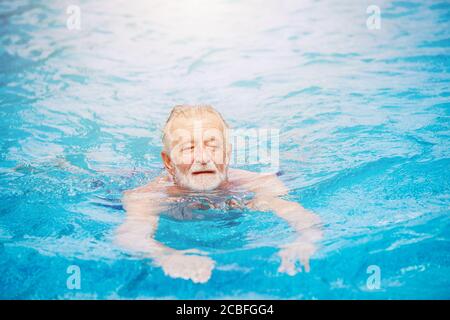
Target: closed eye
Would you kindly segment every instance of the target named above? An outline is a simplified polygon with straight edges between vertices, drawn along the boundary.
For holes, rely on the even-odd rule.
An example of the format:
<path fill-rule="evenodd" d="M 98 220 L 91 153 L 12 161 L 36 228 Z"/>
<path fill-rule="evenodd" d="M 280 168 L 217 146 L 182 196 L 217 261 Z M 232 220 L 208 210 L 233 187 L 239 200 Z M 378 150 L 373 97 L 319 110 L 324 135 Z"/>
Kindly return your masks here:
<path fill-rule="evenodd" d="M 207 140 L 206 145 L 209 147 L 218 147 L 218 143 L 217 140 L 213 139 L 212 139 L 208 141 Z"/>
<path fill-rule="evenodd" d="M 188 145 L 183 147 L 182 146 L 181 151 L 186 151 L 194 149 L 194 146 L 192 145 Z"/>

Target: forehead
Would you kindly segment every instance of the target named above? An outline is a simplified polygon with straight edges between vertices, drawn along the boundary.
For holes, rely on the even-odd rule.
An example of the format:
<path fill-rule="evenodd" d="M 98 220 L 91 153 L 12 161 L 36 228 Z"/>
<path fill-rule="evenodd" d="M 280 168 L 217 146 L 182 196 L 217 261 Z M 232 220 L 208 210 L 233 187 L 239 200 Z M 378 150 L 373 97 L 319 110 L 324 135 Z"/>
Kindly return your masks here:
<path fill-rule="evenodd" d="M 204 138 L 202 139 L 214 137 L 217 138 L 222 138 L 224 134 L 225 127 L 223 122 L 221 118 L 216 115 L 212 114 L 206 114 L 199 117 L 192 116 L 190 117 L 185 117 L 181 116 L 174 119 L 171 124 L 168 133 L 170 138 L 173 142 L 183 140 L 181 141 Z"/>

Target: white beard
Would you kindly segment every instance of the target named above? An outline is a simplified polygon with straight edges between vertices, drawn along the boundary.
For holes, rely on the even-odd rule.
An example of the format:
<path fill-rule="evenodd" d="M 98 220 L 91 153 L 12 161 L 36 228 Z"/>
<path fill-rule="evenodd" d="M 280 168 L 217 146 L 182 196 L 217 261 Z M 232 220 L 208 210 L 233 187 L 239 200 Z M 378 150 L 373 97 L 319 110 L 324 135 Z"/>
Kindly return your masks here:
<path fill-rule="evenodd" d="M 210 165 L 206 166 L 202 166 L 194 164 L 190 169 L 188 173 L 184 174 L 179 171 L 177 167 L 175 167 L 174 179 L 178 185 L 196 191 L 209 191 L 214 189 L 218 187 L 222 182 L 226 180 L 226 174 L 219 172 L 215 165 L 211 163 Z M 216 174 L 204 174 L 194 175 L 191 173 L 200 170 L 214 170 Z"/>

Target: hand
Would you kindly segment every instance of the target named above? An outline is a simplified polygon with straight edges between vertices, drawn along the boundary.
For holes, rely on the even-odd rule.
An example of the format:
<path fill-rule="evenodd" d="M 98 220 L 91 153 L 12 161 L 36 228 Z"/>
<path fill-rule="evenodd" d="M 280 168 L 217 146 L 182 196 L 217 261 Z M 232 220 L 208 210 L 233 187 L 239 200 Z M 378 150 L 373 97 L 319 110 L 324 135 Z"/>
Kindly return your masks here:
<path fill-rule="evenodd" d="M 306 273 L 310 271 L 309 258 L 313 255 L 316 250 L 316 246 L 310 242 L 306 242 L 296 241 L 282 247 L 282 249 L 278 253 L 281 259 L 281 263 L 278 269 L 279 272 L 283 272 L 291 276 L 293 276 L 299 272 L 302 272 L 302 264 Z M 301 265 L 296 266 L 298 261 Z"/>
<path fill-rule="evenodd" d="M 208 257 L 196 255 L 188 255 L 182 252 L 175 252 L 159 257 L 156 261 L 162 268 L 165 274 L 173 278 L 181 278 L 187 280 L 191 280 L 195 283 L 204 283 L 208 281 L 211 276 L 212 270 L 214 266 L 214 261 Z"/>

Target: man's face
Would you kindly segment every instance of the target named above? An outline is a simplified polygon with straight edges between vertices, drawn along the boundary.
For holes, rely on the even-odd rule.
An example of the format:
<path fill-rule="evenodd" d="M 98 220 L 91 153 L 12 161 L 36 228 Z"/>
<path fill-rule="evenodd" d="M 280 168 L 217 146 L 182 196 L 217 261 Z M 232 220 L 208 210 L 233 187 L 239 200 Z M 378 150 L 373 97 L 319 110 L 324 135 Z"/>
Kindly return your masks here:
<path fill-rule="evenodd" d="M 198 191 L 205 191 L 217 188 L 227 177 L 228 160 L 227 149 L 224 139 L 225 132 L 222 121 L 216 116 L 212 114 L 207 114 L 200 118 L 188 118 L 180 117 L 174 120 L 169 132 L 170 154 L 163 155 L 163 159 L 170 174 L 173 176 L 176 183 L 183 187 Z"/>

